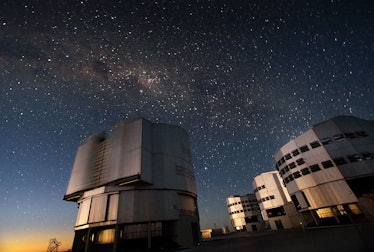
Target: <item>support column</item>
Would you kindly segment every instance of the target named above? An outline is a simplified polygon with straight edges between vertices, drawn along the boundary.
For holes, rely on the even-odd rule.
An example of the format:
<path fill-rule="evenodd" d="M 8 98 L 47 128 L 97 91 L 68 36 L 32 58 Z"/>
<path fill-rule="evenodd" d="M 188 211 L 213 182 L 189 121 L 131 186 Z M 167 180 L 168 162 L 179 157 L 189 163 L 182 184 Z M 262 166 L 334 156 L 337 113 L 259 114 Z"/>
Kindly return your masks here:
<path fill-rule="evenodd" d="M 88 230 L 86 236 L 85 244 L 85 248 L 84 252 L 88 252 L 89 251 L 90 241 L 91 232 L 91 228 L 88 228 Z"/>
<path fill-rule="evenodd" d="M 118 224 L 116 225 L 115 226 L 115 234 L 113 248 L 113 252 L 117 252 L 119 250 L 120 236 L 120 229 Z"/>
<path fill-rule="evenodd" d="M 151 222 L 148 222 L 147 227 L 147 231 L 148 243 L 148 247 L 150 250 L 151 246 Z"/>

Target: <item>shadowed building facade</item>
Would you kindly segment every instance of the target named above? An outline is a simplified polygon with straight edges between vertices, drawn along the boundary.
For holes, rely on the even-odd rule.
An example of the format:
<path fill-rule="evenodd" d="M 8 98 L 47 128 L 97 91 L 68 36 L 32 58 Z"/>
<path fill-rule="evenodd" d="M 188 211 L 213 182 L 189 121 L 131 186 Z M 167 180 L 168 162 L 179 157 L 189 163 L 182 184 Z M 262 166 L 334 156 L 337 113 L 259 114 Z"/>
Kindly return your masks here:
<path fill-rule="evenodd" d="M 253 194 L 241 195 L 237 195 L 231 196 L 226 199 L 227 208 L 229 215 L 230 220 L 235 231 L 246 231 L 250 232 L 252 231 L 263 230 L 265 226 L 264 223 L 256 196 L 252 193 Z"/>
<path fill-rule="evenodd" d="M 369 121 L 350 116 L 339 116 L 315 125 L 298 137 L 292 140 L 282 147 L 274 156 L 276 167 L 297 209 L 303 216 L 306 225 L 316 225 L 357 222 L 364 217 L 373 220 L 374 212 L 374 121 Z"/>
<path fill-rule="evenodd" d="M 200 232 L 195 179 L 188 136 L 185 130 L 177 126 L 165 124 L 155 124 L 143 119 L 120 121 L 107 132 L 90 136 L 79 146 L 64 200 L 77 202 L 79 208 L 75 226 L 75 236 L 73 246 L 73 251 L 119 251 L 130 248 L 153 247 L 191 247 L 200 242 Z"/>

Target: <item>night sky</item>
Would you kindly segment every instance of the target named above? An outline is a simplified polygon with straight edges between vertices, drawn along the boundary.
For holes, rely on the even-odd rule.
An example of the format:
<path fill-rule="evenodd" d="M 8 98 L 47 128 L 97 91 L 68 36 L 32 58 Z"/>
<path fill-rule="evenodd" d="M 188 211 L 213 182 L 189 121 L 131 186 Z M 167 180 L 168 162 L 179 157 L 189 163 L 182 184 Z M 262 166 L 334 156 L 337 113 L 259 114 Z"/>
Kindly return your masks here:
<path fill-rule="evenodd" d="M 119 120 L 143 117 L 151 121 L 179 125 L 189 132 L 198 193 L 198 200 L 202 229 L 227 225 L 232 229 L 227 212 L 225 200 L 229 195 L 252 193 L 251 181 L 256 175 L 274 169 L 272 156 L 279 148 L 314 124 L 338 115 L 351 115 L 370 120 L 374 119 L 374 74 L 374 8 L 372 1 L 205 1 L 201 0 L 185 1 L 116 1 L 92 0 L 36 1 L 2 0 L 0 6 L 0 251 L 9 252 L 22 251 L 35 252 L 47 250 L 49 238 L 57 238 L 63 245 L 59 250 L 71 248 L 78 205 L 63 200 L 77 148 L 85 137 L 109 128 Z"/>

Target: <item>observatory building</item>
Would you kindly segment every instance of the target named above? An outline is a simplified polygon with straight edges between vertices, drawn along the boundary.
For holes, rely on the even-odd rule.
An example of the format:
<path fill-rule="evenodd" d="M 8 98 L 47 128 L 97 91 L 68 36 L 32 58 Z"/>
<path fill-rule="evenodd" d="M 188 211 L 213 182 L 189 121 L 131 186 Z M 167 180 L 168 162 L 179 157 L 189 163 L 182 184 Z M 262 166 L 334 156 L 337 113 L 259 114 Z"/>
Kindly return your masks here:
<path fill-rule="evenodd" d="M 78 202 L 78 212 L 75 225 L 75 235 L 72 251 L 120 251 L 132 248 L 142 248 L 167 247 L 180 248 L 191 247 L 200 242 L 200 232 L 195 179 L 188 136 L 185 130 L 177 126 L 165 124 L 155 124 L 141 118 L 133 120 L 122 121 L 116 124 L 108 131 L 90 136 L 79 146 L 64 200 Z"/>
<path fill-rule="evenodd" d="M 339 116 L 315 125 L 299 136 L 284 145 L 274 156 L 276 167 L 291 198 L 298 211 L 302 214 L 306 225 L 342 224 L 362 221 L 363 216 L 368 219 L 373 219 L 374 215 L 374 121 L 369 121 L 350 116 Z"/>

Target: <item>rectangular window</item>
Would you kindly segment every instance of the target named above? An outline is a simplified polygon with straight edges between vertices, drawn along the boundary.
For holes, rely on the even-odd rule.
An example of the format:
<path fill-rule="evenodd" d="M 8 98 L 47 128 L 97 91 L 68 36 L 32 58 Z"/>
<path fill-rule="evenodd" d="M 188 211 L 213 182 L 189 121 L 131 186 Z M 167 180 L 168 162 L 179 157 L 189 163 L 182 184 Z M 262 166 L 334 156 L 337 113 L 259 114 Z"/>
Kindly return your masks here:
<path fill-rule="evenodd" d="M 331 208 L 328 207 L 326 208 L 317 209 L 316 212 L 319 218 L 325 218 L 332 217 L 334 216 L 333 212 Z"/>
<path fill-rule="evenodd" d="M 350 132 L 346 133 L 344 133 L 345 137 L 348 139 L 356 138 L 356 135 L 354 133 Z"/>
<path fill-rule="evenodd" d="M 310 143 L 310 144 L 313 149 L 321 146 L 321 145 L 318 140 L 316 141 Z"/>
<path fill-rule="evenodd" d="M 299 150 L 297 149 L 296 149 L 292 151 L 292 154 L 294 157 L 300 154 Z"/>
<path fill-rule="evenodd" d="M 293 181 L 294 179 L 293 175 L 289 175 L 288 178 L 289 182 Z"/>
<path fill-rule="evenodd" d="M 288 177 L 287 177 L 283 179 L 284 184 L 287 184 L 289 181 Z"/>
<path fill-rule="evenodd" d="M 324 145 L 326 145 L 332 143 L 332 140 L 328 137 L 321 139 L 321 143 Z"/>
<path fill-rule="evenodd" d="M 299 158 L 301 159 L 296 160 L 297 165 L 299 165 L 299 166 L 305 163 L 306 162 L 302 159 L 304 158 Z"/>
<path fill-rule="evenodd" d="M 320 170 L 321 170 L 318 164 L 315 164 L 309 167 L 312 172 L 316 172 Z"/>
<path fill-rule="evenodd" d="M 333 140 L 336 141 L 340 141 L 345 140 L 345 138 L 343 134 L 337 134 L 333 136 Z"/>
<path fill-rule="evenodd" d="M 304 153 L 305 152 L 309 150 L 308 146 L 306 145 L 300 147 L 300 151 Z"/>
<path fill-rule="evenodd" d="M 331 160 L 327 160 L 327 161 L 322 162 L 322 165 L 325 169 L 330 168 L 334 166 Z"/>
<path fill-rule="evenodd" d="M 361 154 L 353 154 L 346 157 L 348 158 L 350 162 L 362 161 L 362 159 L 360 155 Z"/>
<path fill-rule="evenodd" d="M 358 137 L 366 137 L 369 135 L 364 131 L 359 131 L 355 132 Z"/>
<path fill-rule="evenodd" d="M 301 169 L 302 176 L 303 175 L 311 174 L 310 173 L 309 168 L 305 168 Z"/>
<path fill-rule="evenodd" d="M 289 165 L 289 168 L 292 169 L 296 167 L 296 164 L 293 162 L 292 161 Z"/>
<path fill-rule="evenodd" d="M 338 165 L 342 165 L 347 163 L 347 162 L 344 157 L 336 157 L 338 158 L 334 158 L 333 160 L 336 166 L 337 165 L 338 167 Z"/>
<path fill-rule="evenodd" d="M 284 169 L 285 172 L 288 172 L 290 170 L 289 166 L 286 166 Z"/>
<path fill-rule="evenodd" d="M 298 178 L 301 177 L 301 175 L 299 171 L 295 172 L 294 171 L 293 175 L 296 180 Z"/>
<path fill-rule="evenodd" d="M 374 154 L 373 153 L 363 152 L 365 153 L 361 153 L 364 160 L 369 160 L 374 159 Z"/>
<path fill-rule="evenodd" d="M 285 156 L 286 160 L 288 160 L 292 158 L 290 153 L 289 153 Z"/>
<path fill-rule="evenodd" d="M 272 195 L 271 194 L 270 199 L 275 199 L 275 197 L 276 196 Z"/>

